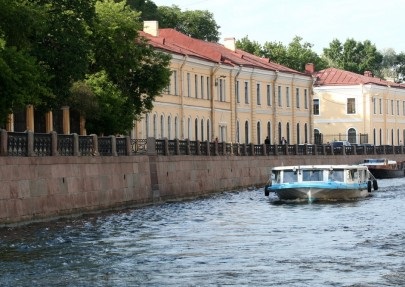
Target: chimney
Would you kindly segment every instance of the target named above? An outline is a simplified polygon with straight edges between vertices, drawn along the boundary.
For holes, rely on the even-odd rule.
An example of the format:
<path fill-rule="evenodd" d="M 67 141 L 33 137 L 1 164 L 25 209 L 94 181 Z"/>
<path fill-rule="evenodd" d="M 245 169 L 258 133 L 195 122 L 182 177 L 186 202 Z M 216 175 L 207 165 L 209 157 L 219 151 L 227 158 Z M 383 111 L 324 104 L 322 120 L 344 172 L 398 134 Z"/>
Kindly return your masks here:
<path fill-rule="evenodd" d="M 309 74 L 313 74 L 315 71 L 315 67 L 313 63 L 307 63 L 305 66 L 305 73 Z"/>
<path fill-rule="evenodd" d="M 144 32 L 153 36 L 158 37 L 159 35 L 159 30 L 158 21 L 144 21 L 144 25 L 143 30 Z"/>
<path fill-rule="evenodd" d="M 228 49 L 234 52 L 236 51 L 236 45 L 235 38 L 225 38 L 224 41 L 224 46 Z"/>
<path fill-rule="evenodd" d="M 371 71 L 364 71 L 364 76 L 369 77 L 373 77 L 373 75 Z"/>

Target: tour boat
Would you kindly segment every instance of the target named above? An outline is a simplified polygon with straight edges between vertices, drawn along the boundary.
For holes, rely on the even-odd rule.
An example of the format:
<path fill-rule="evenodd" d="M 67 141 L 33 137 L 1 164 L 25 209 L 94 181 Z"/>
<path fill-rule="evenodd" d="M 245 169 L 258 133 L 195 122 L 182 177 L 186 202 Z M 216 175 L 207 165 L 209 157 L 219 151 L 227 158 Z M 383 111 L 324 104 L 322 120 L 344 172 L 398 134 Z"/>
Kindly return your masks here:
<path fill-rule="evenodd" d="M 363 163 L 361 165 L 367 166 L 369 170 L 373 175 L 374 177 L 379 179 L 392 178 L 404 177 L 405 175 L 405 169 L 404 162 L 398 162 L 394 160 L 390 160 L 385 158 L 379 158 L 375 159 L 365 159 Z"/>
<path fill-rule="evenodd" d="M 305 200 L 311 202 L 316 201 L 339 200 L 351 200 L 360 198 L 364 198 L 370 195 L 372 189 L 377 190 L 378 185 L 376 180 L 365 165 L 304 165 L 300 166 L 281 166 L 272 168 L 271 177 L 265 187 L 265 196 L 269 196 L 269 192 L 273 192 L 282 200 Z"/>

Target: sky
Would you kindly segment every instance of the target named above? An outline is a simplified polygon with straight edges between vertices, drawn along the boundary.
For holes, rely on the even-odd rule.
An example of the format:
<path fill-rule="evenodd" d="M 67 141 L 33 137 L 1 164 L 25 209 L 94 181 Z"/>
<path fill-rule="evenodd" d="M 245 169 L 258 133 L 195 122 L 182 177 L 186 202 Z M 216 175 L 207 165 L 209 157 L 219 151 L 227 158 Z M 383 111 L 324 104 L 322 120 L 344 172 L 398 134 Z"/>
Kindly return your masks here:
<path fill-rule="evenodd" d="M 376 46 L 377 50 L 382 51 L 388 48 L 394 49 L 396 53 L 405 52 L 405 0 L 249 0 L 151 0 L 158 6 L 168 6 L 177 5 L 182 11 L 191 10 L 207 10 L 212 13 L 220 32 L 220 44 L 224 38 L 233 37 L 239 40 L 246 36 L 252 41 L 257 41 L 262 45 L 266 42 L 280 42 L 287 46 L 295 36 L 302 37 L 302 42 L 307 42 L 313 45 L 312 49 L 319 54 L 336 38 L 343 43 L 348 39 L 353 39 L 358 42 L 369 40 Z"/>

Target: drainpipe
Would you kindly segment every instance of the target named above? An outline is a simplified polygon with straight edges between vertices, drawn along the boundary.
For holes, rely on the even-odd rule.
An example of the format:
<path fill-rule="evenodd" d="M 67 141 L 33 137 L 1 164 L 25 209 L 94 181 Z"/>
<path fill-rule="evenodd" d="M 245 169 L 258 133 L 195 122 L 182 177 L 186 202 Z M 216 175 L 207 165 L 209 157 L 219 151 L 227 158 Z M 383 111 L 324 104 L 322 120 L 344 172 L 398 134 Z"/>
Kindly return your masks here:
<path fill-rule="evenodd" d="M 221 65 L 221 63 L 217 63 L 217 65 L 216 66 L 212 68 L 210 75 L 210 98 L 211 118 L 211 139 L 207 139 L 210 140 L 211 140 L 215 138 L 215 132 L 214 132 L 216 124 L 215 118 L 214 95 L 215 76 L 216 72 L 217 72 Z"/>
<path fill-rule="evenodd" d="M 183 57 L 183 61 L 180 67 L 180 85 L 179 89 L 180 95 L 180 106 L 181 104 L 180 113 L 180 139 L 184 139 L 184 111 L 183 94 L 184 90 L 183 86 L 183 79 L 184 77 L 183 72 L 183 68 L 186 63 L 188 59 L 188 55 L 186 55 Z"/>
<path fill-rule="evenodd" d="M 278 87 L 276 85 L 278 79 L 279 73 L 279 72 L 277 69 L 275 72 L 276 75 L 275 78 L 273 82 L 273 113 L 274 117 L 273 126 L 273 131 L 274 135 L 278 135 L 277 110 L 277 106 L 278 102 L 276 99 L 278 91 Z M 278 144 L 280 140 L 281 139 L 275 136 L 273 144 Z"/>
<path fill-rule="evenodd" d="M 237 104 L 238 106 L 237 97 L 237 91 L 235 88 L 235 136 L 235 143 L 239 143 L 238 138 L 237 128 L 238 118 L 238 111 Z M 237 73 L 234 78 L 234 86 L 236 87 L 237 80 L 243 67 L 243 65 L 240 65 Z M 240 130 L 239 131 L 240 133 Z"/>

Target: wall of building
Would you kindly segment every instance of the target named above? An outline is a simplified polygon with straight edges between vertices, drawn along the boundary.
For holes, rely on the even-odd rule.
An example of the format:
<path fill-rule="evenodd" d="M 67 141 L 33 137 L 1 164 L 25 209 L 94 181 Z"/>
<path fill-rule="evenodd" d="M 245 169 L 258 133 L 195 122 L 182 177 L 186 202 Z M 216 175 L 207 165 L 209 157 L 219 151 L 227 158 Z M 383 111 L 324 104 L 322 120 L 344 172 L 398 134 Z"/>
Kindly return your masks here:
<path fill-rule="evenodd" d="M 362 161 L 363 156 L 299 156 L 295 155 L 285 156 L 153 156 L 145 156 L 93 157 L 0 157 L 0 226 L 46 220 L 114 209 L 196 197 L 217 192 L 255 186 L 262 187 L 267 181 L 272 166 L 297 164 L 356 163 Z M 405 161 L 405 155 L 397 155 L 403 159 Z"/>

